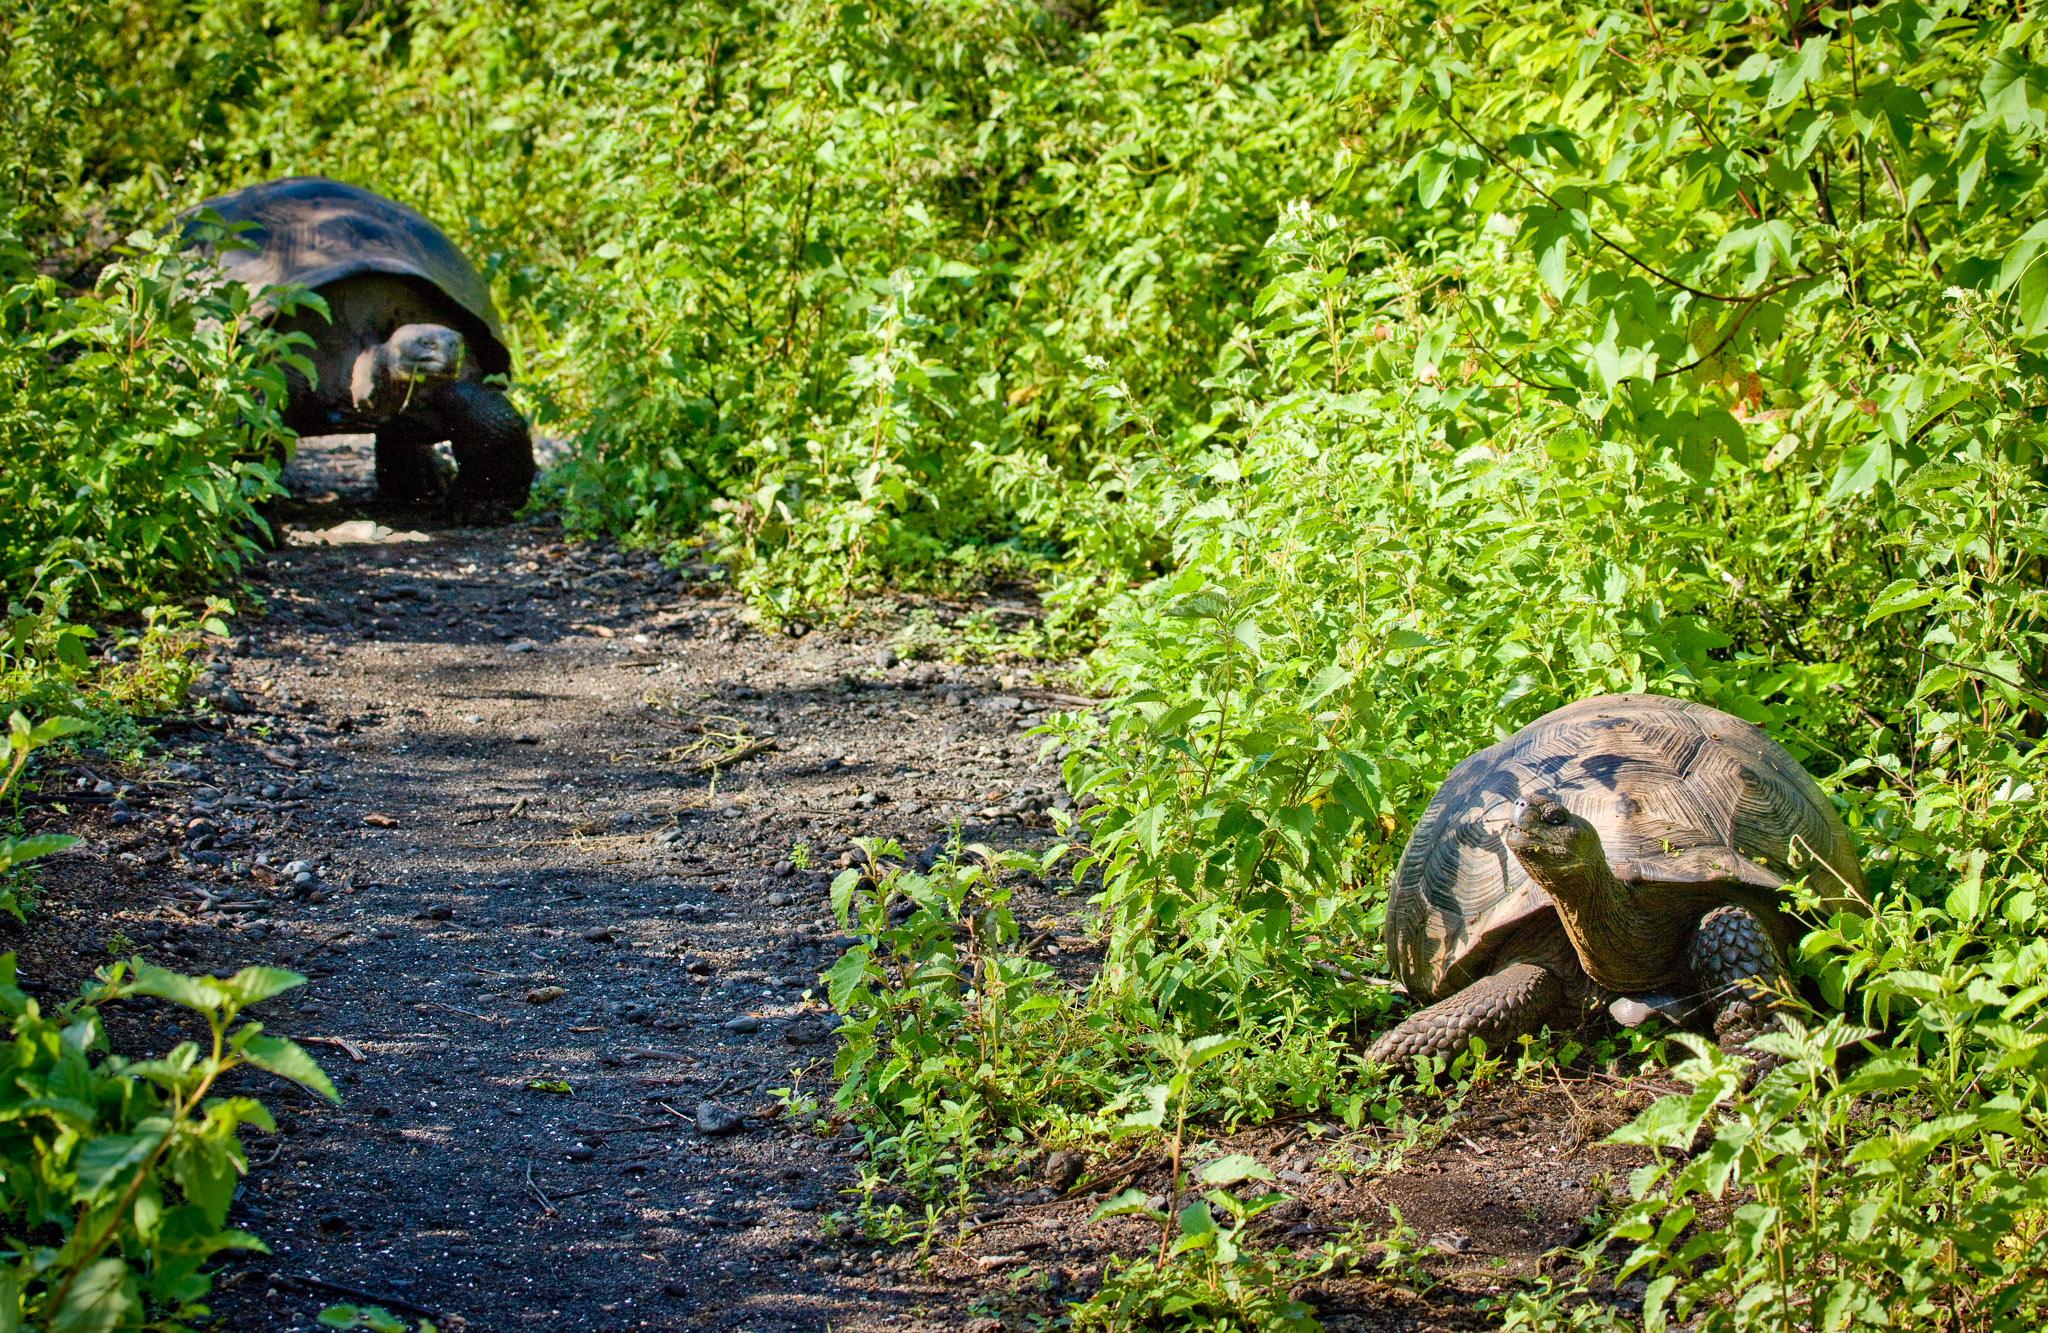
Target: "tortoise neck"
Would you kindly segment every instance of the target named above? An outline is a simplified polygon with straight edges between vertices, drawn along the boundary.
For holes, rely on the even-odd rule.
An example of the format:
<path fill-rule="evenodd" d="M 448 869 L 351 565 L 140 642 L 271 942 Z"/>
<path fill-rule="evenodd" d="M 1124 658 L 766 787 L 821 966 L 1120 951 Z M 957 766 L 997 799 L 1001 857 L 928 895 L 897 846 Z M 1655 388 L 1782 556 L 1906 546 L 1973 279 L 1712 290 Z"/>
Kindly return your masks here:
<path fill-rule="evenodd" d="M 1597 985 L 1625 994 L 1659 989 L 1670 982 L 1690 937 L 1669 895 L 1616 877 L 1603 858 L 1561 866 L 1526 866 L 1555 903 L 1561 920 L 1583 967 Z"/>

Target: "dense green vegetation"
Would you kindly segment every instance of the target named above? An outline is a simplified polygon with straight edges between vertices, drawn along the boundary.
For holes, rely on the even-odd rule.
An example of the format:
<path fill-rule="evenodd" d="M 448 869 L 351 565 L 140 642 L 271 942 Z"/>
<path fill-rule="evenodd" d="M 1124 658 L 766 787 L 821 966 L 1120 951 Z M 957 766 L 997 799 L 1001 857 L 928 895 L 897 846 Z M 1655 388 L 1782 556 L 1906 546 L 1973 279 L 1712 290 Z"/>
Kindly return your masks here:
<path fill-rule="evenodd" d="M 1707 1328 L 2038 1327 L 2048 1255 L 2041 1068 L 2048 986 L 2041 806 L 2048 500 L 2041 487 L 2048 337 L 2048 49 L 2027 10 L 1896 0 L 1860 7 L 1447 3 L 1407 9 L 1295 4 L 334 4 L 261 0 L 0 6 L 0 188 L 7 192 L 0 500 L 36 519 L 0 537 L 0 575 L 18 617 L 58 582 L 88 608 L 137 607 L 230 569 L 270 472 L 272 349 L 154 242 L 173 208 L 266 176 L 321 171 L 372 186 L 440 218 L 488 271 L 508 316 L 525 405 L 573 450 L 544 495 L 573 524 L 710 553 L 768 617 L 828 617 L 865 591 L 1031 575 L 1048 590 L 1052 647 L 1084 647 L 1114 706 L 1061 724 L 1070 782 L 1104 799 L 1077 834 L 1103 878 L 1111 963 L 1084 1010 L 1052 1002 L 983 870 L 890 880 L 926 909 L 900 921 L 842 885 L 878 946 L 850 954 L 832 989 L 853 1023 L 841 1096 L 876 1120 L 895 1166 L 964 1202 L 973 1172 L 1024 1143 L 1180 1133 L 1187 1116 L 1404 1115 L 1395 1084 L 1331 1034 L 1382 1025 L 1389 997 L 1356 974 L 1376 954 L 1382 880 L 1418 809 L 1457 758 L 1567 700 L 1615 688 L 1700 698 L 1766 726 L 1829 786 L 1865 849 L 1875 913 L 1813 920 L 1797 962 L 1821 1008 L 1764 1041 L 1789 1063 L 1749 1091 L 1719 1051 L 1678 1066 L 1696 1089 L 1624 1131 L 1635 1142 L 1708 1149 L 1638 1175 L 1604 1237 L 1636 1242 L 1624 1270 L 1653 1280 L 1644 1324 Z M 1203 1215 L 1161 1219 L 1161 1255 L 1111 1286 L 1081 1321 L 1286 1325 L 1285 1269 Z M 1516 1298 L 1525 1327 L 1622 1321 L 1564 1283 Z"/>

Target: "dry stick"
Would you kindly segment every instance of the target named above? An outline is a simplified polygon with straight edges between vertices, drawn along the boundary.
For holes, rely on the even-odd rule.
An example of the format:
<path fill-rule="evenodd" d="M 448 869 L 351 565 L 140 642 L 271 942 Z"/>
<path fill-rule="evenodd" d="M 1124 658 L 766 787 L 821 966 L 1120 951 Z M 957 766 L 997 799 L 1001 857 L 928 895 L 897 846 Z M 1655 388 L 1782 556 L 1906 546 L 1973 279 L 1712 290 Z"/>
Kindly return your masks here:
<path fill-rule="evenodd" d="M 546 1212 L 550 1216 L 559 1216 L 559 1211 L 553 1204 L 532 1177 L 533 1163 L 531 1157 L 526 1167 L 525 1178 L 525 1183 L 539 1201 Z"/>
<path fill-rule="evenodd" d="M 437 1002 L 431 1002 L 437 1007 L 487 1023 L 493 1023 L 499 1020 L 475 1011 Z"/>
<path fill-rule="evenodd" d="M 744 747 L 739 750 L 717 758 L 702 761 L 693 768 L 679 774 L 685 777 L 702 776 L 772 751 L 777 748 L 776 738 L 767 738 Z"/>
<path fill-rule="evenodd" d="M 682 1128 L 684 1122 L 679 1119 L 674 1121 L 649 1123 L 638 1123 L 622 1126 L 570 1126 L 570 1132 L 599 1135 L 609 1135 L 621 1133 L 660 1131 Z"/>
<path fill-rule="evenodd" d="M 440 1312 L 410 1302 L 402 1298 L 379 1295 L 365 1290 L 313 1277 L 279 1273 L 279 1276 L 297 1284 L 428 1318 L 439 1318 Z"/>
<path fill-rule="evenodd" d="M 303 1036 L 295 1039 L 301 1043 L 314 1043 L 334 1046 L 344 1051 L 352 1062 L 365 1062 L 367 1058 L 360 1046 L 344 1038 L 320 1036 Z"/>
<path fill-rule="evenodd" d="M 1876 910 L 1874 905 L 1861 889 L 1847 881 L 1833 865 L 1818 855 L 1801 834 L 1794 834 L 1793 839 L 1812 859 L 1823 867 L 1859 901 L 1874 914 Z"/>
<path fill-rule="evenodd" d="M 698 1057 L 679 1052 L 657 1048 L 629 1048 L 623 1053 L 649 1060 L 681 1062 L 694 1062 Z"/>

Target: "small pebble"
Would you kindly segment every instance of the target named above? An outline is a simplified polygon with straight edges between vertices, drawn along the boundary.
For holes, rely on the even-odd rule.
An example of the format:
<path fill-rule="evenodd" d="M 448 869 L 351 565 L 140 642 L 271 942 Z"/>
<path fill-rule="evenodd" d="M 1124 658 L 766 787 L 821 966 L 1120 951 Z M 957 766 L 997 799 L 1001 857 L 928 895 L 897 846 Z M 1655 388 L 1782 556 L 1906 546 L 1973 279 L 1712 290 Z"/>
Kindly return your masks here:
<path fill-rule="evenodd" d="M 740 1114 L 710 1101 L 703 1101 L 696 1106 L 694 1119 L 698 1132 L 707 1136 L 723 1136 L 735 1133 L 743 1128 L 744 1120 Z"/>
<path fill-rule="evenodd" d="M 593 926 L 582 932 L 582 937 L 585 941 L 593 943 L 608 943 L 614 940 L 613 932 L 607 927 L 601 926 Z"/>
<path fill-rule="evenodd" d="M 513 653 L 531 653 L 537 650 L 538 645 L 530 639 L 518 639 L 506 644 L 506 651 Z"/>
<path fill-rule="evenodd" d="M 1059 1150 L 1047 1155 L 1039 1175 L 1049 1185 L 1063 1193 L 1073 1188 L 1085 1171 L 1087 1163 L 1086 1155 L 1072 1150 Z"/>
<path fill-rule="evenodd" d="M 565 989 L 559 986 L 546 986 L 530 990 L 527 994 L 526 999 L 529 1004 L 539 1005 L 548 1003 L 561 998 L 566 994 Z"/>
<path fill-rule="evenodd" d="M 781 892 L 767 894 L 766 903 L 772 907 L 784 907 L 790 905 L 794 900 L 791 894 Z"/>
<path fill-rule="evenodd" d="M 727 1031 L 736 1034 L 750 1034 L 758 1032 L 761 1027 L 761 1019 L 752 1015 L 740 1015 L 725 1021 L 721 1026 Z"/>
<path fill-rule="evenodd" d="M 436 905 L 426 909 L 424 914 L 427 919 L 438 921 L 446 921 L 452 919 L 453 912 L 451 907 L 444 905 Z"/>

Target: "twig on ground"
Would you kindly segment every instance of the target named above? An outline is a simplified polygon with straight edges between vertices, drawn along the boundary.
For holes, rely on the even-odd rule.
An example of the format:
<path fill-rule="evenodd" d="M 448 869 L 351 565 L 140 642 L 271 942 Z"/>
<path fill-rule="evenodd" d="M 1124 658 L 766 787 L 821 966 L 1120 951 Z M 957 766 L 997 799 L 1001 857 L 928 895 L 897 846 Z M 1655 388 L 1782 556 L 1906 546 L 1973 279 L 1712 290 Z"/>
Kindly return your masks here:
<path fill-rule="evenodd" d="M 559 1211 L 538 1184 L 532 1179 L 532 1171 L 533 1163 L 531 1157 L 527 1164 L 525 1174 L 525 1184 L 532 1192 L 548 1215 L 553 1216 L 559 1215 Z"/>
<path fill-rule="evenodd" d="M 295 1039 L 301 1044 L 310 1043 L 335 1046 L 345 1052 L 352 1062 L 365 1062 L 367 1057 L 362 1048 L 345 1038 L 324 1036 L 303 1036 Z"/>
<path fill-rule="evenodd" d="M 410 1302 L 402 1298 L 382 1295 L 358 1288 L 313 1277 L 290 1274 L 277 1274 L 276 1276 L 303 1286 L 347 1297 L 351 1299 L 430 1318 L 439 1318 L 441 1312 Z"/>
<path fill-rule="evenodd" d="M 701 761 L 691 768 L 683 770 L 678 776 L 689 777 L 702 776 L 723 768 L 731 766 L 777 749 L 777 740 L 771 737 L 753 743 L 728 754 Z"/>

